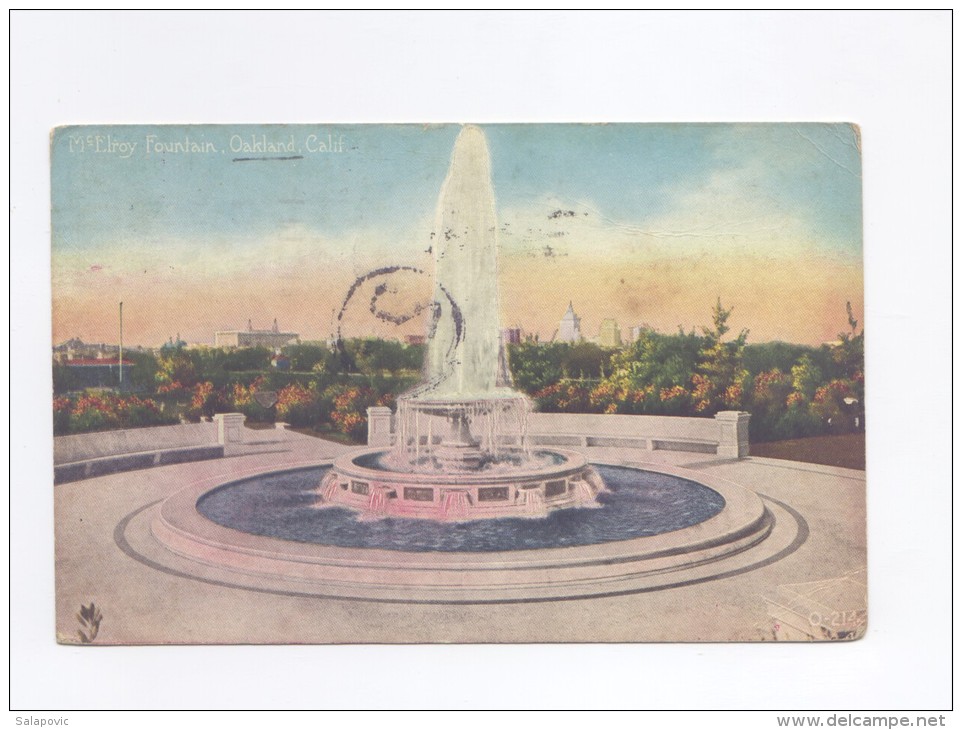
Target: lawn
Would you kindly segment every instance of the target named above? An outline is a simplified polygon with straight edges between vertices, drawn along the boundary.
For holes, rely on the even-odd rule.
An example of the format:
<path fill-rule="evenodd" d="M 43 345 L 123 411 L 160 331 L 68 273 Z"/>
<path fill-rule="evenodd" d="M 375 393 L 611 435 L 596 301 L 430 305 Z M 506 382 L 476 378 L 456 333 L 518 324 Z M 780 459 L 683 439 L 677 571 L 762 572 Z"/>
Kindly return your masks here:
<path fill-rule="evenodd" d="M 860 470 L 865 470 L 865 432 L 814 437 L 763 443 L 751 443 L 750 454 L 756 456 L 827 465 Z"/>

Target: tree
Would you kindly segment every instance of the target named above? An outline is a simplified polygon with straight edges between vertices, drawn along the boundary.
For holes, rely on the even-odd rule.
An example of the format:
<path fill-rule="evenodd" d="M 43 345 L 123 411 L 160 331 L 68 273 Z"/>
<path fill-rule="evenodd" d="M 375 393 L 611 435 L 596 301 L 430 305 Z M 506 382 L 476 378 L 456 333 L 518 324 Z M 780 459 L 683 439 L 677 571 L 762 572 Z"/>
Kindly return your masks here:
<path fill-rule="evenodd" d="M 202 417 L 211 418 L 215 413 L 227 411 L 229 405 L 226 394 L 221 390 L 216 388 L 210 381 L 195 384 L 192 393 L 192 398 L 188 412 L 190 417 L 196 419 Z"/>
<path fill-rule="evenodd" d="M 580 342 L 565 346 L 561 360 L 562 368 L 569 378 L 597 378 L 602 376 L 610 357 L 608 353 L 596 344 L 587 342 Z"/>
<path fill-rule="evenodd" d="M 198 380 L 196 369 L 194 364 L 190 357 L 184 351 L 175 351 L 161 356 L 155 379 L 161 384 L 189 388 L 197 384 Z"/>
<path fill-rule="evenodd" d="M 386 372 L 394 376 L 402 371 L 416 369 L 422 365 L 418 354 L 423 354 L 423 350 L 409 348 L 394 340 L 385 340 L 373 338 L 357 338 L 343 342 L 344 350 L 352 371 L 361 373 L 372 380 Z"/>
<path fill-rule="evenodd" d="M 849 332 L 843 332 L 838 335 L 839 345 L 832 350 L 832 359 L 841 369 L 841 375 L 851 380 L 860 379 L 864 368 L 864 329 L 859 333 L 858 328 L 858 322 L 854 317 L 850 300 L 846 305 L 847 316 L 849 328 Z"/>
<path fill-rule="evenodd" d="M 610 380 L 617 382 L 619 386 L 638 389 L 652 387 L 658 390 L 688 385 L 696 369 L 699 354 L 704 345 L 704 340 L 693 332 L 667 335 L 646 329 L 639 338 L 612 358 Z"/>
<path fill-rule="evenodd" d="M 809 346 L 792 344 L 784 342 L 776 341 L 763 343 L 746 344 L 743 355 L 744 366 L 753 376 L 776 369 L 784 373 L 789 373 L 791 369 L 803 355 L 817 353 L 816 349 Z"/>
<path fill-rule="evenodd" d="M 845 424 L 845 430 L 851 430 L 855 428 L 864 428 L 864 327 L 859 332 L 858 323 L 854 316 L 850 300 L 846 305 L 846 309 L 849 331 L 838 334 L 839 344 L 832 352 L 832 359 L 840 370 L 841 379 L 848 391 L 843 398 L 842 415 L 833 419 L 833 425 L 837 423 Z M 837 385 L 831 394 L 837 395 L 843 388 Z"/>
<path fill-rule="evenodd" d="M 284 351 L 291 361 L 291 371 L 308 372 L 316 369 L 319 372 L 330 371 L 329 365 L 334 362 L 334 355 L 327 346 L 300 344 L 286 347 Z"/>
<path fill-rule="evenodd" d="M 228 371 L 260 371 L 269 369 L 273 352 L 272 348 L 262 347 L 247 347 L 226 351 L 223 362 L 223 368 Z"/>
<path fill-rule="evenodd" d="M 821 371 L 808 354 L 804 354 L 800 359 L 796 365 L 791 368 L 792 385 L 794 392 L 801 394 L 806 401 L 810 401 L 814 396 L 816 390 L 823 381 L 823 375 Z"/>
<path fill-rule="evenodd" d="M 749 330 L 743 329 L 735 339 L 727 342 L 723 339 L 730 329 L 727 323 L 733 309 L 724 309 L 719 297 L 712 311 L 712 328 L 701 328 L 706 342 L 701 351 L 698 371 L 692 378 L 696 411 L 709 413 L 724 408 L 736 408 L 741 406 L 744 388 L 749 375 L 743 366 L 743 354 Z"/>
<path fill-rule="evenodd" d="M 791 376 L 784 373 L 778 368 L 773 369 L 757 374 L 753 381 L 753 386 L 750 396 L 750 406 L 752 417 L 749 426 L 751 438 L 757 441 L 771 440 L 772 434 L 776 433 L 778 424 L 788 410 L 788 401 L 793 389 L 793 382 Z"/>
<path fill-rule="evenodd" d="M 508 351 L 510 367 L 515 386 L 528 394 L 533 394 L 559 382 L 563 376 L 562 361 L 564 346 L 560 343 L 550 343 L 542 346 L 535 342 L 528 341 L 518 344 L 510 345 Z"/>
<path fill-rule="evenodd" d="M 129 384 L 124 385 L 136 391 L 152 390 L 156 386 L 159 367 L 158 359 L 148 352 L 140 352 L 136 351 L 124 352 L 124 359 L 132 361 L 132 367 L 125 369 L 125 380 L 129 376 Z"/>
<path fill-rule="evenodd" d="M 53 392 L 56 394 L 61 394 L 69 392 L 78 388 L 78 382 L 76 377 L 70 368 L 58 361 L 54 360 L 52 365 L 53 381 Z"/>

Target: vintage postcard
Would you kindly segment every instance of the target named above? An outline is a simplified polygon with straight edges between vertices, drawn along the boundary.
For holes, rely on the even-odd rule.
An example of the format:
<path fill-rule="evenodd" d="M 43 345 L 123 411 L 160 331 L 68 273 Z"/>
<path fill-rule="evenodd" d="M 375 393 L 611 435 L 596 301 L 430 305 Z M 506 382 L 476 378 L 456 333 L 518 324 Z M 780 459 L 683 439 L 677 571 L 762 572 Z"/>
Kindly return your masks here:
<path fill-rule="evenodd" d="M 867 629 L 861 152 L 859 130 L 852 124 L 770 124 L 210 125 L 61 127 L 52 132 L 52 340 L 57 639 L 90 645 L 513 642 L 833 641 L 858 639 Z"/>

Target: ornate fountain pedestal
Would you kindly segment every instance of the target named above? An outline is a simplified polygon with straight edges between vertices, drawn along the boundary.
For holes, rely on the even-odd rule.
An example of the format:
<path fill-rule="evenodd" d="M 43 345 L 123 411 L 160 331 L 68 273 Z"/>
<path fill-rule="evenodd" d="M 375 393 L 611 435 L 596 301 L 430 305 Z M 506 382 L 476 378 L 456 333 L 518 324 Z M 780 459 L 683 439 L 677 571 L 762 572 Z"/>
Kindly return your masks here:
<path fill-rule="evenodd" d="M 325 475 L 321 485 L 321 506 L 346 506 L 358 510 L 368 517 L 405 517 L 438 520 L 470 520 L 511 516 L 526 517 L 543 517 L 550 510 L 575 507 L 592 507 L 597 505 L 595 497 L 605 489 L 601 478 L 581 454 L 559 450 L 535 452 L 524 465 L 505 462 L 477 470 L 398 471 L 389 466 L 391 452 L 375 448 L 346 454 L 334 461 L 332 470 Z"/>
<path fill-rule="evenodd" d="M 605 488 L 599 475 L 580 454 L 560 451 L 531 451 L 526 442 L 527 417 L 532 406 L 525 396 L 511 388 L 511 377 L 501 337 L 498 297 L 497 221 L 488 147 L 482 130 L 467 125 L 456 139 L 450 167 L 439 196 L 432 242 L 435 258 L 435 291 L 423 379 L 419 385 L 398 400 L 392 448 L 357 452 L 337 459 L 320 486 L 322 504 L 347 506 L 361 511 L 364 516 L 399 516 L 446 520 L 469 520 L 490 517 L 518 516 L 539 517 L 553 509 L 595 505 L 595 496 Z M 391 446 L 390 429 L 380 435 L 385 446 Z"/>
<path fill-rule="evenodd" d="M 397 427 L 393 449 L 377 448 L 347 454 L 335 460 L 331 471 L 325 476 L 320 489 L 322 505 L 343 505 L 360 511 L 367 517 L 399 516 L 443 520 L 468 520 L 507 516 L 542 517 L 554 509 L 597 506 L 596 497 L 605 489 L 602 479 L 581 454 L 558 450 L 531 450 L 526 443 L 526 427 L 530 404 L 524 396 L 508 389 L 500 389 L 483 398 L 402 397 L 398 402 Z"/>
<path fill-rule="evenodd" d="M 449 432 L 431 452 L 435 460 L 442 469 L 456 472 L 479 469 L 482 465 L 485 455 L 481 448 L 481 442 L 472 436 L 468 416 L 462 412 L 456 412 L 448 415 L 449 427 Z"/>

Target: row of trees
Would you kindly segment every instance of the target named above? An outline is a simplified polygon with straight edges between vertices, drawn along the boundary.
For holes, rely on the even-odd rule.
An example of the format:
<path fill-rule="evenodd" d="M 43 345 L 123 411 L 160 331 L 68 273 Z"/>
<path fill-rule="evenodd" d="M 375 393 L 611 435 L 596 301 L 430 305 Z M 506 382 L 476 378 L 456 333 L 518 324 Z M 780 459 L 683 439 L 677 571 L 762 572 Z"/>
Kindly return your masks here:
<path fill-rule="evenodd" d="M 777 342 L 748 346 L 746 329 L 731 337 L 728 322 L 733 310 L 724 308 L 719 299 L 712 311 L 712 325 L 697 332 L 660 333 L 650 329 L 642 332 L 638 340 L 619 350 L 606 350 L 590 344 L 538 346 L 529 342 L 511 348 L 511 363 L 516 385 L 530 394 L 542 411 L 709 416 L 721 410 L 747 410 L 752 412 L 751 433 L 753 440 L 763 441 L 853 430 L 864 423 L 863 335 L 848 304 L 848 331 L 839 334 L 838 342 L 816 348 Z"/>
<path fill-rule="evenodd" d="M 59 435 L 125 428 L 132 428 L 177 423 L 178 417 L 172 412 L 165 412 L 164 404 L 153 399 L 129 395 L 123 396 L 108 392 L 84 393 L 72 397 L 62 396 L 55 397 L 53 403 L 54 434 Z"/>
<path fill-rule="evenodd" d="M 252 423 L 283 421 L 298 427 L 337 432 L 357 441 L 363 438 L 366 427 L 366 410 L 369 406 L 391 404 L 397 394 L 417 382 L 424 347 L 373 339 L 348 341 L 333 351 L 325 345 L 303 344 L 284 348 L 292 368 L 278 371 L 271 363 L 275 351 L 265 348 L 222 349 L 218 348 L 167 348 L 157 355 L 134 351 L 124 359 L 133 360 L 122 394 L 103 389 L 78 390 L 68 367 L 54 363 L 54 431 L 61 434 L 195 421 L 225 411 L 243 412 Z"/>
<path fill-rule="evenodd" d="M 191 349 L 173 348 L 155 354 L 134 350 L 125 351 L 123 358 L 133 364 L 126 369 L 127 389 L 140 393 L 153 393 L 158 386 L 178 385 L 190 388 L 200 382 L 208 381 L 220 388 L 239 382 L 248 382 L 262 373 L 268 376 L 271 386 L 282 387 L 291 380 L 271 366 L 274 349 L 259 347 L 230 349 L 208 347 Z M 352 339 L 343 341 L 342 346 L 333 351 L 325 344 L 303 344 L 287 346 L 281 352 L 289 359 L 290 371 L 296 373 L 308 373 L 330 383 L 343 376 L 358 376 L 374 381 L 381 379 L 415 379 L 419 373 L 425 350 L 422 345 L 407 345 L 394 341 L 375 339 Z M 65 394 L 80 389 L 80 384 L 65 365 L 55 362 L 53 366 L 54 394 Z"/>
<path fill-rule="evenodd" d="M 317 379 L 306 383 L 292 382 L 275 391 L 266 391 L 267 379 L 261 376 L 247 385 L 237 383 L 225 388 L 217 388 L 209 381 L 198 383 L 188 393 L 191 402 L 185 414 L 191 419 L 208 418 L 219 412 L 243 412 L 251 422 L 282 421 L 296 427 L 336 431 L 358 442 L 365 437 L 367 420 L 366 409 L 374 405 L 392 405 L 396 394 L 364 384 L 338 383 L 324 387 Z M 258 394 L 270 393 L 272 397 L 268 400 L 257 398 Z"/>
<path fill-rule="evenodd" d="M 711 312 L 711 327 L 668 334 L 647 330 L 625 348 L 605 349 L 591 343 L 522 343 L 508 348 L 515 386 L 529 394 L 541 411 L 710 416 L 721 410 L 749 410 L 752 414 L 750 425 L 753 440 L 762 441 L 853 430 L 863 424 L 863 334 L 848 305 L 848 328 L 832 346 L 812 347 L 782 343 L 747 344 L 748 330 L 732 336 L 729 322 L 732 312 L 717 301 Z M 62 433 L 174 422 L 181 418 L 194 420 L 224 411 L 239 411 L 255 422 L 285 421 L 295 426 L 337 431 L 358 440 L 364 437 L 367 406 L 388 404 L 417 381 L 425 348 L 377 339 L 355 339 L 332 351 L 322 344 L 303 344 L 285 348 L 291 371 L 280 371 L 270 365 L 273 351 L 267 348 L 221 349 L 217 348 L 169 349 L 156 356 L 135 351 L 128 356 L 134 363 L 128 385 L 136 394 L 67 394 L 55 399 L 55 431 Z M 71 391 L 68 368 L 54 365 L 55 392 Z"/>

